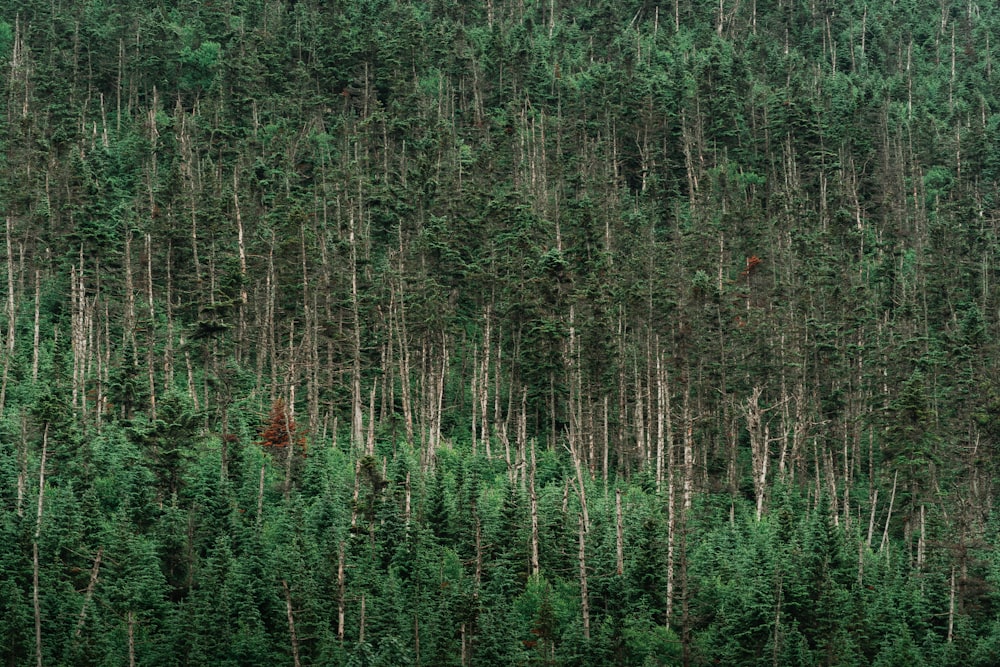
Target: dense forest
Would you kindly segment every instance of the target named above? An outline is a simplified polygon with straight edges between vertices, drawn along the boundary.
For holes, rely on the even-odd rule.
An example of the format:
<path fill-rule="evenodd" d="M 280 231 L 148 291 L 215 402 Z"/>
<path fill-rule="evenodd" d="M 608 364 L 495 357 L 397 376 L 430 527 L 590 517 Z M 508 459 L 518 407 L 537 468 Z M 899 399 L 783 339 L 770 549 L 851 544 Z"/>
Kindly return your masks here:
<path fill-rule="evenodd" d="M 994 509 L 1000 449 L 1000 82 L 993 74 L 1000 8 L 975 0 L 532 0 L 0 0 L 0 540 L 0 653 L 3 665 L 1000 665 L 1000 517 Z"/>

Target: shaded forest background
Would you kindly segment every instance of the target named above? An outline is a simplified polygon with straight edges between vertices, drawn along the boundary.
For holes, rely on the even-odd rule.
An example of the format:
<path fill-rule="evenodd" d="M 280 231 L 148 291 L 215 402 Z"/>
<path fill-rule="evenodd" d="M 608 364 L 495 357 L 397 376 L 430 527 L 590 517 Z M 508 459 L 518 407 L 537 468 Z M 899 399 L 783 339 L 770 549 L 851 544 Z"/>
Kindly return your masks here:
<path fill-rule="evenodd" d="M 0 206 L 3 216 L 0 336 L 0 648 L 4 664 L 249 664 L 992 665 L 1000 662 L 1000 560 L 994 508 L 1000 427 L 998 224 L 1000 128 L 994 58 L 1000 13 L 992 3 L 804 0 L 463 2 L 216 0 L 209 2 L 0 2 Z"/>

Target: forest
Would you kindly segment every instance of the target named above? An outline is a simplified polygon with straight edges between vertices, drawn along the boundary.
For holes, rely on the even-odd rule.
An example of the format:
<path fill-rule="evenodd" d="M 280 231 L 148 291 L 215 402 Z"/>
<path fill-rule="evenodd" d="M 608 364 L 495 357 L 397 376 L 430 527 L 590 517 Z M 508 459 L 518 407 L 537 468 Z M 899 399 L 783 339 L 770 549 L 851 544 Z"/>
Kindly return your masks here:
<path fill-rule="evenodd" d="M 980 666 L 1000 665 L 1000 515 L 995 507 L 1000 458 L 1000 79 L 993 76 L 1000 7 L 977 0 L 179 0 L 0 0 L 0 665 L 261 665 Z"/>

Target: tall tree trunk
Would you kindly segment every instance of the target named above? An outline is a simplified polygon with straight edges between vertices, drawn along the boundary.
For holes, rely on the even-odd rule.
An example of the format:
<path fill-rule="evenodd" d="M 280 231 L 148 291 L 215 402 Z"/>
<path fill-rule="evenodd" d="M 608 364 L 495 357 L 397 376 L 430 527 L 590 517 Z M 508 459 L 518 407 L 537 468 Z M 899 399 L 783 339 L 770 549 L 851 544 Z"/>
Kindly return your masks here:
<path fill-rule="evenodd" d="M 126 615 L 127 637 L 127 647 L 129 662 L 129 667 L 136 667 L 135 642 L 135 619 L 133 610 L 129 610 Z"/>
<path fill-rule="evenodd" d="M 43 650 L 40 601 L 39 573 L 40 569 L 38 545 L 40 538 L 43 515 L 45 490 L 45 474 L 47 458 L 47 445 L 49 425 L 46 421 L 43 431 L 41 459 L 40 459 L 36 524 L 32 546 L 33 560 L 33 582 L 32 595 L 34 615 L 35 633 L 36 665 L 42 667 L 43 661 Z"/>
<path fill-rule="evenodd" d="M 7 332 L 4 349 L 2 376 L 0 380 L 0 413 L 2 413 L 5 403 L 10 366 L 12 362 L 15 348 L 16 315 L 15 286 L 14 276 L 15 272 L 12 237 L 13 218 L 9 214 L 6 218 L 5 232 L 7 263 L 7 298 L 6 302 Z"/>
<path fill-rule="evenodd" d="M 338 597 L 337 636 L 338 640 L 342 642 L 344 638 L 346 598 L 345 573 L 345 560 L 344 543 L 340 542 L 338 549 L 338 560 L 337 575 Z"/>
<path fill-rule="evenodd" d="M 750 440 L 752 470 L 756 507 L 756 519 L 760 521 L 764 507 L 769 456 L 767 439 L 763 430 L 762 419 L 763 411 L 759 404 L 762 391 L 762 387 L 754 387 L 745 405 L 745 412 Z"/>
<path fill-rule="evenodd" d="M 103 552 L 103 547 L 99 547 L 95 557 L 87 587 L 86 587 L 83 600 L 74 635 L 77 638 L 81 637 L 82 632 L 85 622 L 88 605 L 90 604 L 98 579 Z"/>
<path fill-rule="evenodd" d="M 578 553 L 581 599 L 581 606 L 584 638 L 589 640 L 590 636 L 590 622 L 589 597 L 587 583 L 587 573 L 585 549 L 585 543 L 586 521 L 581 513 L 578 517 L 578 541 L 579 549 Z"/>
<path fill-rule="evenodd" d="M 136 322 L 134 280 L 132 262 L 132 244 L 133 234 L 131 228 L 127 227 L 124 233 L 124 243 L 125 295 L 126 301 L 124 326 L 126 338 L 134 351 L 136 345 L 135 328 Z"/>
<path fill-rule="evenodd" d="M 248 294 L 247 290 L 248 276 L 244 229 L 239 198 L 239 170 L 237 166 L 233 171 L 233 193 L 234 215 L 237 227 L 237 234 L 240 274 L 240 292 L 238 310 L 238 323 L 236 349 L 237 361 L 241 360 L 243 355 L 247 329 L 246 314 L 248 303 Z"/>
<path fill-rule="evenodd" d="M 156 376 L 154 359 L 155 349 L 155 334 L 156 324 L 154 303 L 151 235 L 145 234 L 145 247 L 147 282 L 147 296 L 149 321 L 147 339 L 147 370 L 150 399 L 150 411 L 152 420 L 156 420 L 157 395 L 156 388 Z"/>
<path fill-rule="evenodd" d="M 361 385 L 361 326 L 358 281 L 358 259 L 357 238 L 355 213 L 353 209 L 349 212 L 349 232 L 350 258 L 349 265 L 351 285 L 352 341 L 352 364 L 351 381 L 352 419 L 351 438 L 352 448 L 362 447 L 363 423 Z"/>
<path fill-rule="evenodd" d="M 535 441 L 533 438 L 530 443 L 530 457 L 529 480 L 531 535 L 531 555 L 530 559 L 531 573 L 533 577 L 538 575 L 540 570 L 539 563 L 539 526 L 538 507 L 535 483 L 536 469 L 536 462 Z"/>
<path fill-rule="evenodd" d="M 299 648 L 299 643 L 295 627 L 292 600 L 287 580 L 283 579 L 282 583 L 286 605 L 286 609 L 293 660 L 294 667 L 300 667 Z"/>
<path fill-rule="evenodd" d="M 40 270 L 35 270 L 35 277 L 34 317 L 33 332 L 33 345 L 32 368 L 32 382 L 37 384 L 40 358 L 40 303 L 41 299 L 40 280 Z M 0 405 L 1 410 L 3 405 Z"/>
<path fill-rule="evenodd" d="M 623 525 L 622 496 L 621 487 L 615 489 L 616 517 L 616 574 L 621 577 L 624 572 L 624 548 Z"/>
<path fill-rule="evenodd" d="M 481 423 L 480 428 L 480 436 L 484 442 L 487 459 L 491 458 L 491 437 L 488 418 L 490 375 L 490 362 L 492 347 L 491 333 L 492 317 L 492 306 L 488 304 L 484 317 L 484 327 L 482 351 L 482 361 L 480 377 L 480 392 L 478 396 Z"/>

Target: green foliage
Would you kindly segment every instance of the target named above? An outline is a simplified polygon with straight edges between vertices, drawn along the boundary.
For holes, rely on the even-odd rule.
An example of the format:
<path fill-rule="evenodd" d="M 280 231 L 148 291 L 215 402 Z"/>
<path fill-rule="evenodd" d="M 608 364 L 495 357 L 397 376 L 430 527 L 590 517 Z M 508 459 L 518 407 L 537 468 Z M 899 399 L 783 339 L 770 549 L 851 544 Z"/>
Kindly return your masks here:
<path fill-rule="evenodd" d="M 940 5 L 912 2 L 781 3 L 449 2 L 58 3 L 31 1 L 0 6 L 1 124 L 0 493 L 0 661 L 16 665 L 34 660 L 35 545 L 39 550 L 37 573 L 44 663 L 111 664 L 139 664 L 289 664 L 296 652 L 302 664 L 996 664 L 998 636 L 993 511 L 1000 430 L 1000 291 L 997 286 L 1000 125 L 994 68 L 1000 13 L 992 4 Z M 588 502 L 589 640 L 583 634 L 576 518 Z M 615 487 L 624 493 L 622 574 L 618 573 Z M 532 575 L 532 512 L 537 512 L 540 574 Z M 750 495 L 767 498 L 759 521 Z"/>

